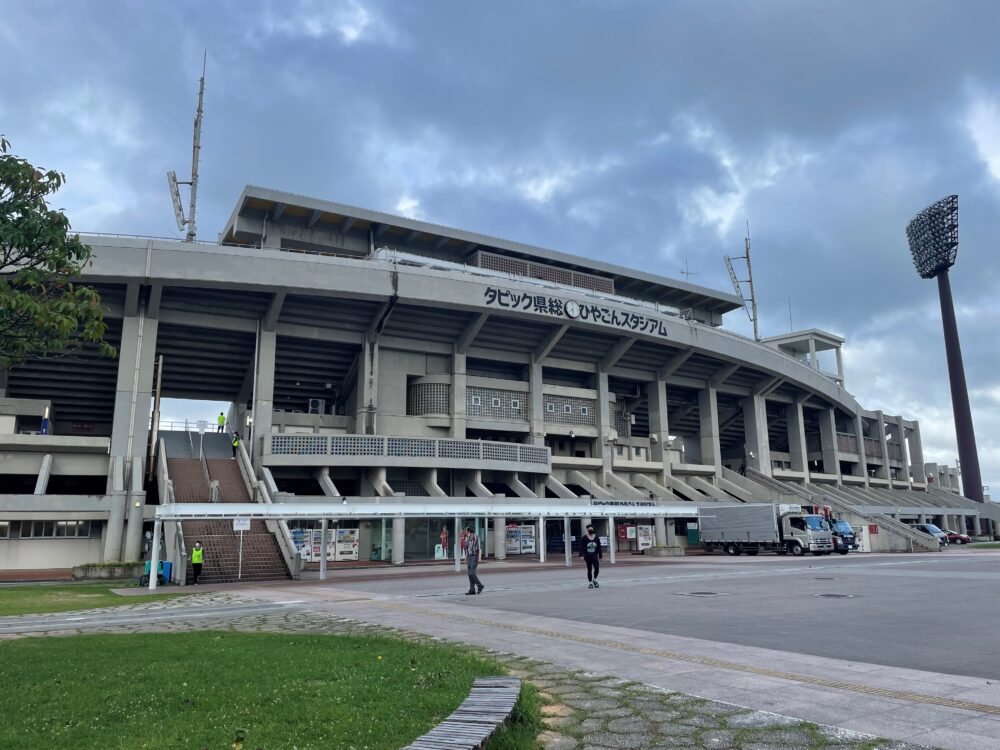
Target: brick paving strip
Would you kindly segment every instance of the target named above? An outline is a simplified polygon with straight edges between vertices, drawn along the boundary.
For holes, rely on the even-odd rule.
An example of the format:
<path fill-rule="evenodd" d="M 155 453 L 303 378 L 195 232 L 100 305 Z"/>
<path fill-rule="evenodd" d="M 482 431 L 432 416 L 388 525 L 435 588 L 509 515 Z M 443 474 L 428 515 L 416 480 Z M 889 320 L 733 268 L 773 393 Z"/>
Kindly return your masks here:
<path fill-rule="evenodd" d="M 775 714 L 704 699 L 598 673 L 568 670 L 564 667 L 528 657 L 455 643 L 472 653 L 502 662 L 512 674 L 536 686 L 545 704 L 543 711 L 546 728 L 539 738 L 545 750 L 590 750 L 691 748 L 695 750 L 927 750 L 922 746 L 878 739 L 873 736 L 809 723 Z M 171 621 L 129 622 L 123 625 L 108 624 L 71 630 L 43 630 L 2 636 L 6 638 L 72 635 L 85 632 L 114 634 L 166 632 L 212 629 L 236 631 L 308 634 L 378 635 L 402 638 L 426 644 L 447 642 L 447 639 L 315 611 L 288 610 L 236 616 L 221 609 L 194 624 L 183 618 Z M 220 592 L 183 597 L 183 601 L 173 600 L 74 613 L 60 613 L 51 617 L 104 614 L 122 616 L 195 607 L 209 608 L 254 603 L 249 599 Z M 4 626 L 18 620 L 33 621 L 40 616 L 0 618 Z"/>

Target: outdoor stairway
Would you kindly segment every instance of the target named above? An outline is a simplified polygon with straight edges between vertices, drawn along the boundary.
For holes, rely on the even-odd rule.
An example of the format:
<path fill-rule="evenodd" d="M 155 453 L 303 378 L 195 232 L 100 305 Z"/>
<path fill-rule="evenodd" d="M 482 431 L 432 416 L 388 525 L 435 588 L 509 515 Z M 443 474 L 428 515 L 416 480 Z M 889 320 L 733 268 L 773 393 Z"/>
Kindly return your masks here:
<path fill-rule="evenodd" d="M 200 541 L 205 549 L 205 560 L 199 582 L 203 584 L 242 581 L 268 581 L 289 579 L 289 573 L 276 539 L 263 521 L 253 520 L 249 531 L 243 533 L 242 562 L 242 575 L 240 575 L 240 533 L 233 531 L 231 520 L 182 521 L 185 545 L 189 555 L 196 541 Z M 209 484 L 206 478 L 205 467 L 199 459 L 167 459 L 168 471 L 174 486 L 175 498 L 178 503 L 209 503 Z M 236 461 L 232 459 L 208 459 L 207 464 L 210 479 L 220 481 L 220 502 L 247 503 L 251 501 Z M 193 580 L 192 568 L 187 565 L 187 581 L 189 585 Z"/>

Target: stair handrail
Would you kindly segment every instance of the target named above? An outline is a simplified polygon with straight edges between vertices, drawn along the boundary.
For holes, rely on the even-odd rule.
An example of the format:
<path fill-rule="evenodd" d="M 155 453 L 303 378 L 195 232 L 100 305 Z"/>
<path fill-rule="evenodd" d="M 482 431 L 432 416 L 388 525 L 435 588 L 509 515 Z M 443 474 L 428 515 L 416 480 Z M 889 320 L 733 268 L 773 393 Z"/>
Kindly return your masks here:
<path fill-rule="evenodd" d="M 237 464 L 252 501 L 265 504 L 272 504 L 273 500 L 266 482 L 259 481 L 254 474 L 251 461 L 247 453 L 243 442 L 241 441 L 237 448 Z M 299 575 L 298 564 L 299 556 L 286 521 L 282 520 L 275 521 L 278 530 L 276 537 L 290 573 L 295 577 Z"/>
<path fill-rule="evenodd" d="M 172 536 L 172 545 L 164 543 L 165 559 L 173 561 L 173 575 L 176 580 L 183 583 L 186 578 L 187 552 L 181 523 L 179 521 L 164 529 L 165 542 L 168 535 Z M 173 482 L 169 477 L 169 470 L 164 439 L 160 437 L 158 441 L 158 451 L 156 477 L 160 504 L 171 504 L 176 502 L 175 492 Z"/>

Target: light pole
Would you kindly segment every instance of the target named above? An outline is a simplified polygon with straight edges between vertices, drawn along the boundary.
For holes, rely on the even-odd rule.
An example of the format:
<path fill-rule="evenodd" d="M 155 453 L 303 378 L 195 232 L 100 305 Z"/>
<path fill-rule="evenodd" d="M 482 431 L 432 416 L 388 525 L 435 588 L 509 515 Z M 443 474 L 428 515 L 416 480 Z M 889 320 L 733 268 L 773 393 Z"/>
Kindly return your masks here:
<path fill-rule="evenodd" d="M 907 238 L 916 269 L 921 278 L 937 278 L 960 464 L 962 468 L 962 486 L 964 497 L 983 503 L 980 468 L 950 284 L 948 271 L 955 261 L 958 249 L 958 195 L 951 195 L 932 204 L 912 218 L 906 229 Z"/>

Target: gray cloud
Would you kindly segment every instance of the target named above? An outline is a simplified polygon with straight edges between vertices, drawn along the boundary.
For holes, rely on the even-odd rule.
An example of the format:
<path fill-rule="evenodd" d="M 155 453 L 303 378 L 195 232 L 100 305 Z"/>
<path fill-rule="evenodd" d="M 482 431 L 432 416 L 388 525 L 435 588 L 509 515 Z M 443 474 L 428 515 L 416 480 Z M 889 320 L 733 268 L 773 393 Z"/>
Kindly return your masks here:
<path fill-rule="evenodd" d="M 1000 276 L 992 251 L 1000 214 L 1000 64 L 994 41 L 1000 10 L 994 2 L 961 2 L 946 9 L 927 0 L 816 4 L 774 0 L 743 2 L 506 3 L 487 7 L 454 0 L 417 4 L 364 0 L 152 5 L 141 3 L 22 3 L 0 0 L 0 39 L 10 51 L 0 103 L 0 128 L 26 157 L 68 172 L 64 204 L 78 228 L 176 236 L 162 172 L 187 170 L 191 121 L 202 50 L 208 49 L 208 80 L 199 225 L 206 239 L 222 226 L 241 187 L 250 182 L 406 214 L 677 276 L 686 260 L 698 283 L 728 289 L 722 254 L 741 254 L 745 220 L 750 220 L 764 334 L 787 331 L 789 300 L 796 327 L 819 326 L 848 336 L 848 386 L 866 405 L 919 418 L 933 458 L 951 462 L 955 454 L 934 284 L 916 278 L 902 232 L 911 214 L 946 193 L 962 195 L 962 245 L 953 280 L 986 479 L 1000 487 L 1000 352 L 994 331 Z M 749 324 L 735 312 L 728 325 L 745 333 Z"/>

